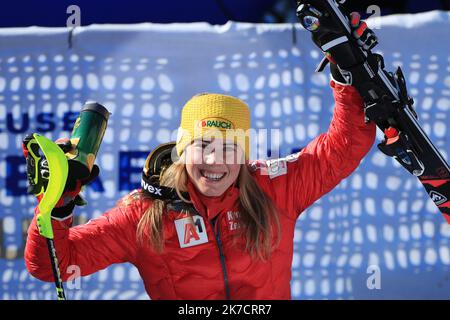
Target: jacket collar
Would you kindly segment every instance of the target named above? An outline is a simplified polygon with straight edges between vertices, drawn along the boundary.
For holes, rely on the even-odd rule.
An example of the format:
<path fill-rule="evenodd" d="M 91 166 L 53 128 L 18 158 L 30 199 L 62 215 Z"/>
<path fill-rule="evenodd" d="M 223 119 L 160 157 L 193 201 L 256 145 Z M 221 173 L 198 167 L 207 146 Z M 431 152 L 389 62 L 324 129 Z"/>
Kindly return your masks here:
<path fill-rule="evenodd" d="M 209 220 L 212 220 L 224 211 L 233 210 L 239 198 L 239 190 L 234 182 L 221 196 L 213 197 L 209 197 L 204 195 L 199 192 L 190 179 L 188 179 L 188 183 L 187 187 L 190 198 L 194 207 L 201 215 L 205 217 Z"/>

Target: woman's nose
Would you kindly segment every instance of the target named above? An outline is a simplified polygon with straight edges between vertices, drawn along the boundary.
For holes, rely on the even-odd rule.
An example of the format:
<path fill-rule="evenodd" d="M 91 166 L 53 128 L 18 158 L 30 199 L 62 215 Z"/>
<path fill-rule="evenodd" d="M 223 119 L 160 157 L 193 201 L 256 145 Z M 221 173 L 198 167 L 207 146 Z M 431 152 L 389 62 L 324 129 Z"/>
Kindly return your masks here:
<path fill-rule="evenodd" d="M 223 161 L 223 156 L 220 155 L 219 152 L 215 151 L 211 151 L 213 152 L 209 152 L 204 155 L 204 160 L 205 164 L 221 164 Z"/>

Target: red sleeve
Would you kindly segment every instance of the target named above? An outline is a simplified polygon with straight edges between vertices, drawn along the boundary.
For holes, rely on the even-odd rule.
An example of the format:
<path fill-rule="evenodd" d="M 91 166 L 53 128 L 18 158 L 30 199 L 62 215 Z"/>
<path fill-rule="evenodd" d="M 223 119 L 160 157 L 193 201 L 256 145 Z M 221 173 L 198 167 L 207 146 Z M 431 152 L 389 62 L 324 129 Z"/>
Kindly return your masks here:
<path fill-rule="evenodd" d="M 263 165 L 259 162 L 259 167 L 266 167 L 258 171 L 256 177 L 265 192 L 271 195 L 278 207 L 284 209 L 292 219 L 296 219 L 300 213 L 322 196 L 330 191 L 343 179 L 350 175 L 358 166 L 363 157 L 368 153 L 375 139 L 376 127 L 373 123 L 366 124 L 363 108 L 363 102 L 361 97 L 354 87 L 341 85 L 331 81 L 335 100 L 334 114 L 328 132 L 320 135 L 312 141 L 299 153 L 284 158 L 268 161 Z"/>
<path fill-rule="evenodd" d="M 142 209 L 140 203 L 134 202 L 127 205 L 119 205 L 105 213 L 101 216 L 82 225 L 72 227 L 72 217 L 62 221 L 53 220 L 54 239 L 62 280 L 66 281 L 68 277 L 73 276 L 73 271 L 67 272 L 69 266 L 77 266 L 82 276 L 88 275 L 105 268 L 114 263 L 131 262 L 135 261 L 136 245 L 136 229 L 138 216 Z M 53 281 L 53 277 L 46 240 L 39 234 L 34 217 L 29 228 L 25 251 L 25 261 L 28 271 L 35 277 L 44 281 Z"/>

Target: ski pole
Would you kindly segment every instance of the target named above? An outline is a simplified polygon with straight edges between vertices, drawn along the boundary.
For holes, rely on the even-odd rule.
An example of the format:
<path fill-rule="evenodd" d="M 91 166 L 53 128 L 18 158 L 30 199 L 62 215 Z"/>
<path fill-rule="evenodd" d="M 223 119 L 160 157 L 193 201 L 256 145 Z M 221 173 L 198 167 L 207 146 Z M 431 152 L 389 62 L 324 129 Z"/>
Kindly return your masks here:
<path fill-rule="evenodd" d="M 51 220 L 51 213 L 63 193 L 68 173 L 68 161 L 65 155 L 59 146 L 50 140 L 35 133 L 34 132 L 33 137 L 27 144 L 27 148 L 35 164 L 35 173 L 34 178 L 36 183 L 40 173 L 38 171 L 41 157 L 35 145 L 37 144 L 42 151 L 48 163 L 49 171 L 48 183 L 46 189 L 42 186 L 37 195 L 44 193 L 38 206 L 39 212 L 36 218 L 37 225 L 40 235 L 46 238 L 49 254 L 58 300 L 65 300 L 66 298 L 60 272 L 53 239 L 54 238 Z"/>
<path fill-rule="evenodd" d="M 39 233 L 46 238 L 58 299 L 59 300 L 66 300 L 54 242 L 51 213 L 61 197 L 66 187 L 68 173 L 87 183 L 92 173 L 94 162 L 105 132 L 110 113 L 105 107 L 95 102 L 88 102 L 84 106 L 74 125 L 70 141 L 73 149 L 67 150 L 52 141 L 35 133 L 28 137 L 24 141 L 27 152 L 27 170 L 29 182 L 29 191 L 41 200 L 38 205 L 39 213 L 36 218 Z M 48 177 L 44 177 L 40 169 L 41 159 L 39 148 L 43 152 L 48 164 Z"/>

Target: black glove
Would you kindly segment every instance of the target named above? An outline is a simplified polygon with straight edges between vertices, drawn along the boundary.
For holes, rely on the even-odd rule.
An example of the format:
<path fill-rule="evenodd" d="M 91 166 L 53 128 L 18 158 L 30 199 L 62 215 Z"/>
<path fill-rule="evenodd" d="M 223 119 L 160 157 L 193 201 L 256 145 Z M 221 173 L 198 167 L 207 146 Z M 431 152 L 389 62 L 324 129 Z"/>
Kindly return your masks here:
<path fill-rule="evenodd" d="M 27 167 L 27 175 L 29 184 L 27 192 L 35 195 L 40 203 L 47 186 L 50 174 L 47 160 L 41 157 L 39 153 L 39 146 L 32 142 L 33 138 L 32 134 L 25 136 L 22 142 L 22 150 L 26 159 Z M 60 199 L 57 203 L 51 214 L 53 218 L 63 219 L 71 215 L 75 205 L 82 206 L 88 204 L 79 194 L 83 186 L 89 184 L 99 176 L 99 167 L 94 165 L 88 178 L 84 179 L 78 179 L 74 174 L 75 170 L 71 170 L 71 160 L 69 160 L 69 169 L 68 176 L 63 193 Z M 63 138 L 56 141 L 59 147 L 66 153 L 72 150 L 73 146 L 68 138 Z"/>
<path fill-rule="evenodd" d="M 378 60 L 383 60 L 382 56 L 378 55 L 377 59 L 373 59 L 372 55 L 369 51 L 373 48 L 378 44 L 378 40 L 376 36 L 372 30 L 368 28 L 367 24 L 363 21 L 361 21 L 361 17 L 359 13 L 353 11 L 350 15 L 350 25 L 352 30 L 352 34 L 357 43 L 363 50 L 368 52 L 368 56 L 367 58 L 373 70 L 378 70 Z M 326 54 L 327 61 L 330 61 L 330 71 L 333 79 L 341 83 L 349 85 L 353 85 L 353 78 L 351 73 L 346 72 L 338 67 L 332 56 Z M 352 65 L 352 61 L 348 61 L 347 64 Z M 353 66 L 358 65 L 356 61 Z"/>
<path fill-rule="evenodd" d="M 358 12 L 354 12 L 347 14 L 343 7 L 339 6 L 339 14 L 346 24 L 331 14 L 332 9 L 326 0 L 309 0 L 303 1 L 297 1 L 297 17 L 304 27 L 312 33 L 313 42 L 325 53 L 325 57 L 319 65 L 316 71 L 322 71 L 328 62 L 336 65 L 331 67 L 331 72 L 334 79 L 345 84 L 352 84 L 359 79 L 348 72 L 358 66 L 363 67 L 364 63 L 370 60 L 374 67 L 378 69 L 376 59 L 369 57 L 373 54 L 369 51 L 374 48 L 378 42 L 376 35 L 374 33 L 361 18 Z"/>
<path fill-rule="evenodd" d="M 365 23 L 361 22 L 359 15 L 347 13 L 342 3 L 346 1 L 314 0 L 302 0 L 298 1 L 297 16 L 304 27 L 311 32 L 313 42 L 325 53 L 326 57 L 321 63 L 316 71 L 322 71 L 329 61 L 335 64 L 331 69 L 332 75 L 337 81 L 353 85 L 364 99 L 366 119 L 380 123 L 391 117 L 395 109 L 393 105 L 398 99 L 394 83 L 398 82 L 393 74 L 385 71 L 382 55 L 373 54 L 370 50 L 377 44 L 377 38 Z M 405 103 L 409 103 L 406 96 L 404 96 Z M 388 127 L 388 122 L 382 125 Z"/>

